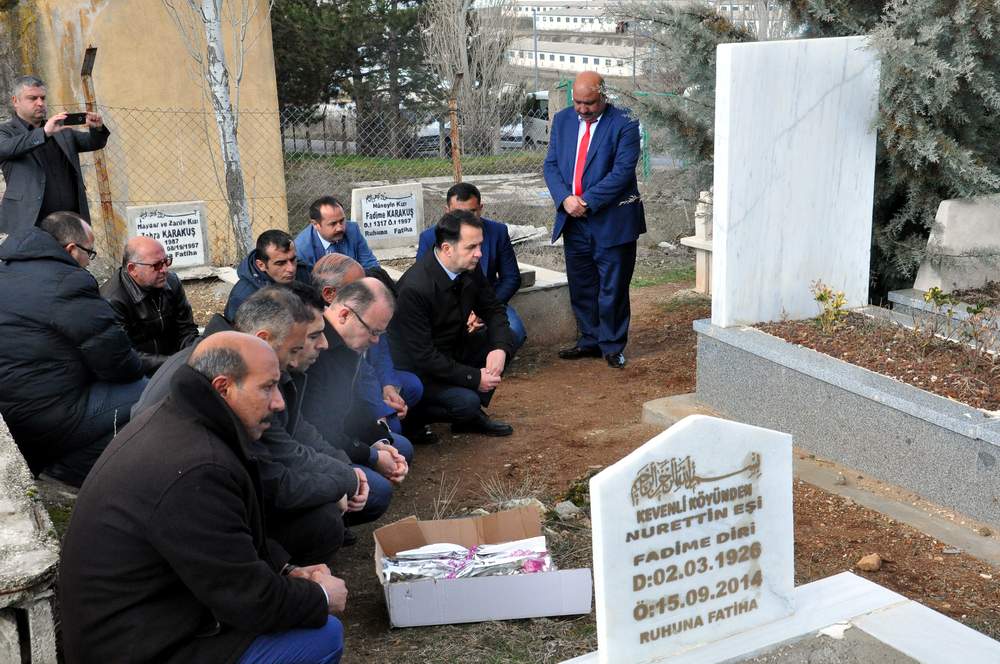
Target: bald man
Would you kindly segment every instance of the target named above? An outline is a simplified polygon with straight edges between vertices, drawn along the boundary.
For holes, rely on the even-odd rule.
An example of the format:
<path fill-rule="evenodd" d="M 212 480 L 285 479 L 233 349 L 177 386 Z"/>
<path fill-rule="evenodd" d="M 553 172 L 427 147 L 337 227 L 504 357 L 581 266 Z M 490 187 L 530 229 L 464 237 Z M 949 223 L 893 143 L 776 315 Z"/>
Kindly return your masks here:
<path fill-rule="evenodd" d="M 338 662 L 343 648 L 342 625 L 329 615 L 345 609 L 347 588 L 324 564 L 292 569 L 285 551 L 266 538 L 256 462 L 246 450 L 268 428 L 273 414 L 285 407 L 278 385 L 280 373 L 278 356 L 263 339 L 236 332 L 220 332 L 203 340 L 173 377 L 169 396 L 133 420 L 119 433 L 81 489 L 63 546 L 59 584 L 64 652 L 67 664 L 120 661 L 165 662 Z"/>
<path fill-rule="evenodd" d="M 101 288 L 101 295 L 108 300 L 142 361 L 144 371 L 149 377 L 174 353 L 194 343 L 199 332 L 193 320 L 193 313 L 180 280 L 169 268 L 172 263 L 172 256 L 168 255 L 161 244 L 153 238 L 139 236 L 130 239 L 125 247 L 122 265 Z"/>
<path fill-rule="evenodd" d="M 640 197 L 635 171 L 640 153 L 639 125 L 626 110 L 615 107 L 608 100 L 603 79 L 597 72 L 585 71 L 576 76 L 573 87 L 573 106 L 562 110 L 553 117 L 549 148 L 544 164 L 544 176 L 556 209 L 552 242 L 562 236 L 571 304 L 578 324 L 578 340 L 573 346 L 559 351 L 559 358 L 571 360 L 603 356 L 610 368 L 623 369 L 626 363 L 624 352 L 630 320 L 629 285 L 634 268 L 637 238 L 646 231 L 643 205 Z"/>

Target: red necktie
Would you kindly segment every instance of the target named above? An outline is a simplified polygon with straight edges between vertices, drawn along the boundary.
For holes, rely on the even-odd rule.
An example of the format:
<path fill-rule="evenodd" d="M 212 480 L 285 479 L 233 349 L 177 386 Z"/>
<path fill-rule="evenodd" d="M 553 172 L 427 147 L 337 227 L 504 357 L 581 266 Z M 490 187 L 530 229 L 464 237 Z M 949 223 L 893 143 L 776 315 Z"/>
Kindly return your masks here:
<path fill-rule="evenodd" d="M 582 181 L 590 139 L 590 130 L 592 121 L 587 120 L 586 125 L 585 132 L 580 142 L 577 155 L 574 183 L 574 194 L 580 197 L 583 193 Z"/>

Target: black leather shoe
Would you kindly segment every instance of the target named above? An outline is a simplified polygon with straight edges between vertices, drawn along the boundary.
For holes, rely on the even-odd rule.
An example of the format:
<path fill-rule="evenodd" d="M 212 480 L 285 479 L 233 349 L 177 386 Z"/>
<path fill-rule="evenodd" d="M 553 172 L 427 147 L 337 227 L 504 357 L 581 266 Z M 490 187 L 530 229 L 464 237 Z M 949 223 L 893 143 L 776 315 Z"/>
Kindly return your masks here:
<path fill-rule="evenodd" d="M 513 427 L 507 423 L 489 418 L 486 414 L 481 412 L 479 416 L 467 421 L 452 423 L 452 433 L 476 433 L 489 436 L 500 437 L 513 435 Z"/>
<path fill-rule="evenodd" d="M 601 350 L 597 347 L 586 347 L 572 346 L 574 347 L 565 348 L 558 350 L 558 357 L 561 359 L 567 359 L 569 360 L 592 357 L 596 358 L 601 356 Z"/>
<path fill-rule="evenodd" d="M 429 426 L 425 425 L 412 431 L 404 433 L 414 445 L 430 445 L 437 444 L 440 440 L 438 436 L 431 430 Z"/>
<path fill-rule="evenodd" d="M 624 354 L 621 352 L 606 355 L 605 358 L 609 367 L 617 369 L 623 369 L 626 364 L 626 360 Z"/>

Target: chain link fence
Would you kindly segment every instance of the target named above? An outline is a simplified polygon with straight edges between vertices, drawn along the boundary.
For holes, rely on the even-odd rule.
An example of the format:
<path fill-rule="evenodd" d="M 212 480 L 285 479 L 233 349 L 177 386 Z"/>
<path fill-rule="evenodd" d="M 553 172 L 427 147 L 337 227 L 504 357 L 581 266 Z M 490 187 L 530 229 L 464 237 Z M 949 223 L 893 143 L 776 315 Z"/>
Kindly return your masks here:
<path fill-rule="evenodd" d="M 456 180 L 449 112 L 427 113 L 357 108 L 348 103 L 307 110 L 290 109 L 279 112 L 240 111 L 237 131 L 254 236 L 269 228 L 286 228 L 294 234 L 307 224 L 309 204 L 321 195 L 333 195 L 343 200 L 349 214 L 352 188 L 414 182 L 423 184 L 425 225 L 433 224 L 444 207 L 446 191 Z M 82 154 L 81 159 L 98 244 L 103 254 L 118 261 L 125 238 L 128 207 L 197 201 L 205 203 L 210 257 L 214 265 L 230 265 L 240 260 L 229 219 L 225 181 L 219 150 L 219 135 L 213 113 L 199 110 L 135 108 L 100 106 L 98 110 L 112 134 L 103 153 Z M 541 171 L 548 144 L 548 114 L 556 111 L 543 105 L 534 109 L 518 109 L 499 119 L 495 112 L 457 111 L 462 179 L 481 188 L 486 215 L 513 225 L 551 226 L 553 208 Z M 103 219 L 94 155 L 105 160 L 113 219 Z M 651 168 L 647 142 L 638 170 L 648 192 L 647 210 L 657 194 L 656 169 Z M 82 106 L 51 107 L 50 112 L 83 110 Z"/>

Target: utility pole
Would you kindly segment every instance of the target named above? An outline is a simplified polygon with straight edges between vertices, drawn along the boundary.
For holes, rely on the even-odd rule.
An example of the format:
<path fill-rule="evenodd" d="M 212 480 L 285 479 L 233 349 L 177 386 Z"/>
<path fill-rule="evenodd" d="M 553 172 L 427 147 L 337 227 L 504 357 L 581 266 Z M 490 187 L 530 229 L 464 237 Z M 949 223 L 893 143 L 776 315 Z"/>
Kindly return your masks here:
<path fill-rule="evenodd" d="M 537 11 L 532 9 L 533 21 L 534 62 L 534 90 L 539 90 L 539 76 L 538 53 L 538 43 L 537 20 Z"/>

